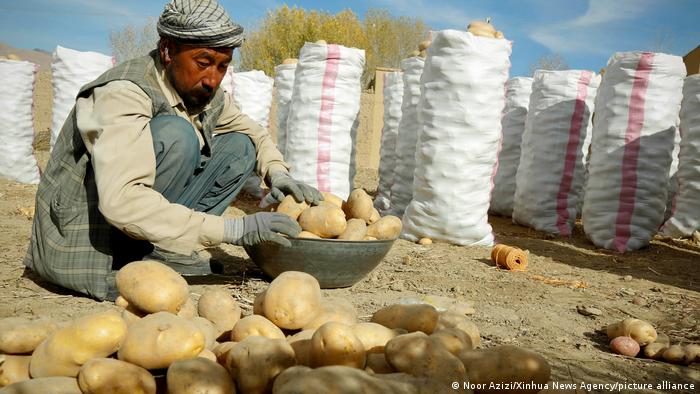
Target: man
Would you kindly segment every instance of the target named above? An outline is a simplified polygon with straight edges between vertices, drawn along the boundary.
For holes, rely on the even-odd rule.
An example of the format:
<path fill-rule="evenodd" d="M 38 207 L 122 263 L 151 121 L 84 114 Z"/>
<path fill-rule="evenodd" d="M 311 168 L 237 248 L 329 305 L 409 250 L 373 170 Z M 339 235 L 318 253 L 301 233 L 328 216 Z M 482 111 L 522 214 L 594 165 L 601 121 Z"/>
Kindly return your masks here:
<path fill-rule="evenodd" d="M 166 5 L 157 26 L 161 38 L 156 49 L 147 56 L 124 62 L 80 89 L 74 108 L 63 126 L 38 189 L 31 242 L 24 264 L 50 282 L 102 299 L 115 299 L 114 272 L 126 263 L 146 258 L 159 260 L 186 275 L 209 274 L 216 266 L 196 250 L 223 243 L 250 245 L 265 241 L 290 244 L 281 234 L 295 236 L 301 231 L 298 224 L 285 215 L 263 212 L 236 219 L 221 217 L 254 169 L 272 189 L 271 195 L 278 200 L 291 193 L 296 200 L 316 204 L 322 198 L 317 190 L 289 177 L 288 166 L 264 129 L 242 113 L 219 87 L 236 47 L 241 46 L 243 29 L 231 21 L 225 10 L 214 0 L 175 0 Z"/>

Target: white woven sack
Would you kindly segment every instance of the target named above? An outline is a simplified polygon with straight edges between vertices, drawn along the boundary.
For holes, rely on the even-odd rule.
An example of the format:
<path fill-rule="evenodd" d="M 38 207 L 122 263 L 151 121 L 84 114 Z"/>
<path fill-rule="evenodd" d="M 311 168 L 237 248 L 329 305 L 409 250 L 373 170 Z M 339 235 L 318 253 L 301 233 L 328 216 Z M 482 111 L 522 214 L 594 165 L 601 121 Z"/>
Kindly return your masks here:
<path fill-rule="evenodd" d="M 394 176 L 390 194 L 390 213 L 395 216 L 402 217 L 413 196 L 413 182 L 416 163 L 416 145 L 419 131 L 418 114 L 418 106 L 421 96 L 421 78 L 425 62 L 424 58 L 417 56 L 404 59 L 401 63 L 401 68 L 403 72 L 403 94 L 401 108 L 401 118 L 396 139 L 396 151 Z"/>
<path fill-rule="evenodd" d="M 0 109 L 0 142 L 0 176 L 14 180 L 22 183 L 35 184 L 39 183 L 40 175 L 36 160 L 33 154 L 34 129 L 33 124 L 33 94 L 35 79 L 36 66 L 32 63 L 24 61 L 6 60 L 0 60 Z"/>
<path fill-rule="evenodd" d="M 269 124 L 269 116 L 272 100 L 273 79 L 267 76 L 263 71 L 257 70 L 245 72 L 234 72 L 234 68 L 230 65 L 222 81 L 221 86 L 226 92 L 232 96 L 234 102 L 241 110 L 245 114 L 264 128 L 268 128 Z M 262 181 L 258 176 L 254 175 L 246 180 L 244 190 L 255 197 L 262 198 L 265 193 L 261 187 Z"/>
<path fill-rule="evenodd" d="M 295 72 L 297 65 L 296 63 L 293 64 L 283 64 L 275 67 L 275 72 L 274 85 L 276 89 L 277 117 L 277 124 L 276 131 L 277 145 L 278 149 L 284 156 L 286 151 L 287 119 L 289 112 L 294 83 Z"/>
<path fill-rule="evenodd" d="M 399 124 L 401 117 L 401 110 L 403 95 L 403 72 L 399 71 L 383 73 L 384 80 L 383 83 L 383 97 L 384 111 L 380 150 L 379 177 L 379 181 L 377 191 L 377 195 L 374 201 L 374 205 L 382 215 L 386 214 L 390 208 L 390 196 L 395 172 L 396 156 L 396 141 L 399 129 Z"/>
<path fill-rule="evenodd" d="M 678 192 L 674 200 L 674 207 L 671 218 L 662 226 L 661 234 L 674 237 L 690 236 L 696 231 L 700 230 L 700 73 L 686 77 L 684 84 L 680 126 L 681 136 L 678 173 L 677 173 L 679 184 Z"/>
<path fill-rule="evenodd" d="M 522 135 L 524 131 L 532 86 L 532 78 L 524 77 L 517 77 L 509 80 L 506 85 L 506 102 L 501 122 L 502 126 L 502 138 L 501 147 L 498 157 L 498 166 L 491 197 L 489 212 L 505 216 L 512 216 L 515 190 L 515 177 L 520 159 Z"/>
<path fill-rule="evenodd" d="M 511 41 L 475 36 L 468 32 L 453 30 L 436 32 L 428 52 L 421 81 L 422 94 L 418 109 L 418 117 L 421 128 L 419 133 L 416 154 L 417 161 L 414 180 L 413 197 L 403 216 L 403 237 L 413 241 L 426 237 L 462 245 L 493 245 L 493 237 L 487 215 L 501 134 L 501 117 L 505 102 L 505 86 L 510 66 Z"/>
<path fill-rule="evenodd" d="M 354 149 L 359 117 L 361 89 L 361 78 L 365 62 L 365 54 L 364 50 L 336 45 L 306 43 L 301 50 L 295 74 L 295 79 L 287 127 L 286 161 L 291 165 L 291 175 L 295 178 L 317 188 L 321 191 L 331 192 L 344 199 L 349 196 L 352 180 L 354 176 Z"/>
<path fill-rule="evenodd" d="M 53 146 L 67 118 L 75 103 L 77 95 L 81 87 L 94 80 L 114 65 L 113 57 L 95 52 L 85 52 L 57 46 L 53 54 L 51 66 L 52 71 L 53 97 L 51 132 L 50 145 Z"/>
<path fill-rule="evenodd" d="M 266 75 L 263 71 L 257 70 L 242 72 L 234 72 L 233 67 L 229 67 L 222 83 L 222 86 L 226 92 L 232 95 L 234 102 L 238 105 L 242 112 L 264 127 L 269 128 L 269 115 L 272 102 L 272 93 L 274 80 Z"/>
<path fill-rule="evenodd" d="M 643 52 L 619 52 L 610 57 L 596 100 L 596 114 L 589 167 L 589 176 L 585 189 L 582 218 L 585 232 L 596 246 L 621 252 L 635 250 L 647 245 L 662 223 L 667 199 L 667 188 L 676 128 L 676 121 L 680 108 L 685 67 L 681 57 L 657 53 Z"/>
<path fill-rule="evenodd" d="M 520 162 L 517 170 L 513 212 L 513 221 L 541 231 L 567 236 L 571 235 L 582 198 L 586 161 L 591 139 L 591 117 L 594 110 L 594 100 L 601 78 L 591 71 L 579 70 L 551 71 L 536 70 L 534 77 L 525 129 L 522 139 Z"/>
<path fill-rule="evenodd" d="M 669 178 L 667 190 L 668 190 L 666 205 L 664 216 L 664 222 L 671 218 L 673 213 L 676 195 L 678 191 L 679 184 L 678 177 L 679 160 L 681 136 L 680 135 L 680 119 L 679 117 L 676 123 L 677 127 L 674 137 L 674 147 L 672 153 L 672 160 L 669 173 Z"/>

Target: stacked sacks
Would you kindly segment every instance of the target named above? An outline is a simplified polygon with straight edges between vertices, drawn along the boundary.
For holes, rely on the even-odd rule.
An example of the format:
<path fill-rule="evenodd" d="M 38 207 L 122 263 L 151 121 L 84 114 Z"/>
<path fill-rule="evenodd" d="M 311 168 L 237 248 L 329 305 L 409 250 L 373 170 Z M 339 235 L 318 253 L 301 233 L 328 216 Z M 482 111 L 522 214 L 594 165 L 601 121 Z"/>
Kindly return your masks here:
<path fill-rule="evenodd" d="M 680 57 L 657 53 L 643 52 L 621 52 L 613 55 L 609 61 L 596 101 L 596 113 L 589 166 L 589 176 L 585 189 L 582 217 L 585 233 L 597 246 L 622 252 L 637 249 L 646 246 L 663 221 L 667 197 L 667 188 L 678 115 L 682 96 L 682 89 L 685 67 Z"/>
<path fill-rule="evenodd" d="M 664 225 L 661 231 L 664 235 L 676 237 L 692 235 L 695 231 L 700 230 L 700 201 L 698 197 L 700 193 L 700 75 L 687 76 L 684 82 L 680 129 L 682 136 L 680 144 L 679 165 L 677 173 L 680 187 L 674 201 L 674 208 L 672 216 Z"/>
<path fill-rule="evenodd" d="M 412 200 L 403 215 L 404 229 L 403 236 L 412 241 L 427 237 L 446 241 L 461 245 L 492 245 L 493 239 L 487 215 L 501 132 L 501 116 L 505 103 L 504 91 L 510 65 L 511 42 L 503 39 L 476 36 L 469 32 L 447 30 L 436 33 L 429 49 L 421 81 L 421 97 L 418 110 L 420 126 L 416 151 L 416 166 Z"/>
<path fill-rule="evenodd" d="M 416 162 L 416 145 L 419 127 L 417 111 L 421 93 L 420 81 L 426 58 L 419 56 L 415 56 L 403 60 L 400 65 L 403 72 L 403 94 L 401 108 L 401 114 L 395 148 L 395 171 L 390 193 L 390 212 L 394 215 L 401 217 L 413 196 L 413 181 Z"/>
<path fill-rule="evenodd" d="M 0 105 L 2 109 L 0 113 L 0 139 L 2 143 L 0 147 L 0 175 L 23 183 L 38 184 L 40 179 L 39 169 L 33 153 L 33 145 L 34 135 L 32 105 L 36 66 L 30 62 L 11 60 L 0 60 Z"/>
<path fill-rule="evenodd" d="M 291 176 L 324 192 L 330 192 L 347 199 L 351 188 L 351 182 L 354 177 L 354 144 L 359 123 L 359 116 L 361 89 L 361 77 L 365 62 L 364 50 L 323 43 L 306 43 L 300 52 L 299 62 L 296 69 L 294 87 L 287 122 L 286 160 L 291 166 Z"/>
<path fill-rule="evenodd" d="M 403 96 L 403 73 L 400 71 L 388 72 L 384 74 L 383 96 L 384 100 L 384 125 L 382 131 L 380 153 L 379 176 L 379 181 L 377 195 L 374 202 L 374 206 L 382 213 L 388 212 L 390 205 L 390 195 L 393 182 L 397 154 L 396 149 L 397 137 L 399 130 L 399 123 L 401 119 L 401 108 Z"/>
<path fill-rule="evenodd" d="M 51 134 L 51 146 L 52 148 L 75 102 L 77 94 L 82 86 L 94 80 L 114 65 L 113 58 L 96 52 L 83 52 L 57 46 L 53 54 L 52 63 L 53 100 Z"/>
<path fill-rule="evenodd" d="M 525 125 L 532 88 L 532 78 L 518 77 L 509 80 L 506 86 L 506 103 L 501 122 L 502 126 L 502 136 L 501 147 L 498 158 L 498 167 L 494 182 L 494 187 L 492 191 L 491 202 L 489 212 L 506 216 L 512 216 L 515 191 L 515 178 L 520 160 L 522 135 L 525 129 Z"/>
<path fill-rule="evenodd" d="M 601 79 L 593 72 L 577 70 L 553 71 L 539 70 L 535 72 L 525 130 L 522 139 L 520 162 L 517 170 L 513 214 L 513 221 L 542 231 L 569 236 L 575 222 L 582 197 L 586 163 L 591 137 L 591 119 L 596 92 Z"/>
<path fill-rule="evenodd" d="M 286 151 L 287 120 L 289 112 L 291 99 L 293 91 L 295 71 L 297 66 L 297 59 L 286 59 L 282 64 L 275 67 L 275 72 L 274 85 L 276 89 L 277 117 L 277 125 L 276 129 L 277 145 L 278 149 L 284 156 Z"/>

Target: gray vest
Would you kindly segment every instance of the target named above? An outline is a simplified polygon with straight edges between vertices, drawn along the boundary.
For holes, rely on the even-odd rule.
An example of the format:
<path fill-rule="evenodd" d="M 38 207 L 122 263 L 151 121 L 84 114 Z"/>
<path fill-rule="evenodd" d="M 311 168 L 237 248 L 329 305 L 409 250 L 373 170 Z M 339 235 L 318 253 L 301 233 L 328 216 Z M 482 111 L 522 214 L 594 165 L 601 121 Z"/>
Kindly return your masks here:
<path fill-rule="evenodd" d="M 54 146 L 46 168 L 42 176 L 36 195 L 36 208 L 30 245 L 24 263 L 28 267 L 49 282 L 101 299 L 106 299 L 109 288 L 115 286 L 112 265 L 116 238 L 125 236 L 108 223 L 98 209 L 98 196 L 91 161 L 76 124 L 75 108 L 73 108 L 63 126 Z M 77 97 L 88 97 L 93 89 L 116 80 L 127 80 L 136 84 L 149 96 L 153 103 L 152 116 L 175 114 L 159 87 L 154 52 L 146 56 L 131 60 L 107 71 L 94 81 L 82 87 Z M 218 89 L 209 109 L 201 115 L 205 145 L 202 151 L 204 161 L 210 156 L 212 132 L 223 109 L 224 103 L 223 91 Z"/>

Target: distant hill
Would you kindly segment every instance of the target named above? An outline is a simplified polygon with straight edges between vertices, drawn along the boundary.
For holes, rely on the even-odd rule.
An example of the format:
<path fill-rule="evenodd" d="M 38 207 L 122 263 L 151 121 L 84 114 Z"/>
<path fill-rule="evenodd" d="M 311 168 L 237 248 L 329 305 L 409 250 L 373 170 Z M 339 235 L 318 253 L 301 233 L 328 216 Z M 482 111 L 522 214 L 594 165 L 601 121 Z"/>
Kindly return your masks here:
<path fill-rule="evenodd" d="M 39 65 L 41 71 L 50 71 L 50 67 L 52 56 L 52 54 L 43 50 L 31 50 L 16 48 L 10 46 L 0 42 L 0 56 L 6 56 L 10 54 L 16 55 L 22 59 Z"/>

